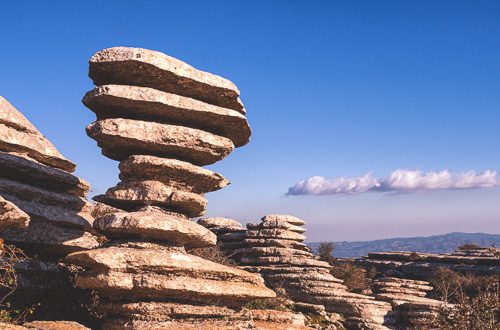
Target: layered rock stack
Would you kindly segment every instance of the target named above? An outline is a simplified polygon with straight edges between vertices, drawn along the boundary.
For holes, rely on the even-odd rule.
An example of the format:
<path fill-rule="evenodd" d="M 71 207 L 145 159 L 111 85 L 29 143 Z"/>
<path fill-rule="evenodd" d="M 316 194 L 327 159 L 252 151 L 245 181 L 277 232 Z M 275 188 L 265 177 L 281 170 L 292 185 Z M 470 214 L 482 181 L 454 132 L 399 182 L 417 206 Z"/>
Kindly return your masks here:
<path fill-rule="evenodd" d="M 389 302 L 393 307 L 395 317 L 397 326 L 404 329 L 409 328 L 416 328 L 420 327 L 426 322 L 433 319 L 439 309 L 445 306 L 443 302 L 425 297 L 433 288 L 429 282 L 391 277 L 384 277 L 373 282 L 372 291 L 375 297 L 380 300 Z"/>
<path fill-rule="evenodd" d="M 93 248 L 98 245 L 96 238 L 87 231 L 92 231 L 91 205 L 84 199 L 89 187 L 86 182 L 71 174 L 77 166 L 63 157 L 57 149 L 17 110 L 4 98 L 0 96 L 0 229 L 3 230 L 10 226 L 18 227 L 1 232 L 1 237 L 8 242 L 21 246 L 28 251 L 33 250 L 38 254 L 42 253 L 48 257 L 56 259 L 71 252 Z"/>
<path fill-rule="evenodd" d="M 476 249 L 469 251 L 459 250 L 450 254 L 444 254 L 422 253 L 397 251 L 391 252 L 377 252 L 369 253 L 368 256 L 361 258 L 355 260 L 355 264 L 368 270 L 374 268 L 380 273 L 385 274 L 398 274 L 398 277 L 413 278 L 424 280 L 429 280 L 437 269 L 443 267 L 465 274 L 469 273 L 477 275 L 496 275 L 500 274 L 500 249 L 494 248 L 487 248 L 485 249 Z"/>
<path fill-rule="evenodd" d="M 97 142 L 105 156 L 120 161 L 120 184 L 94 199 L 111 207 L 94 222 L 94 227 L 113 241 L 107 247 L 69 255 L 67 260 L 87 269 L 77 279 L 77 285 L 97 291 L 102 300 L 100 309 L 108 315 L 104 329 L 190 329 L 202 326 L 208 329 L 246 327 L 251 326 L 250 318 L 236 312 L 250 300 L 274 297 L 274 292 L 266 288 L 260 276 L 205 260 L 187 253 L 185 248 L 210 247 L 216 245 L 216 235 L 188 219 L 203 215 L 207 202 L 203 194 L 223 188 L 229 183 L 223 176 L 199 166 L 212 164 L 224 158 L 236 147 L 242 146 L 249 141 L 250 131 L 236 85 L 226 79 L 196 69 L 183 62 L 158 52 L 136 48 L 115 47 L 97 52 L 90 60 L 90 76 L 97 87 L 85 95 L 83 103 L 97 115 L 97 121 L 87 126 L 87 134 Z"/>
<path fill-rule="evenodd" d="M 389 318 L 391 306 L 388 302 L 377 301 L 372 297 L 348 292 L 342 281 L 330 275 L 331 265 L 314 257 L 309 248 L 304 242 L 304 221 L 296 217 L 283 215 L 267 215 L 257 224 L 247 224 L 247 230 L 240 242 L 246 246 L 234 251 L 234 258 L 244 269 L 262 274 L 267 284 L 278 292 L 283 294 L 298 303 L 297 307 L 302 309 L 319 310 L 324 306 L 327 312 L 341 314 L 346 318 L 345 323 L 352 329 L 385 329 L 384 323 L 389 323 L 393 320 Z M 219 239 L 227 239 L 231 237 L 236 240 L 241 234 L 225 233 Z"/>
<path fill-rule="evenodd" d="M 14 305 L 31 306 L 43 302 L 42 306 L 36 308 L 36 316 L 41 315 L 52 318 L 71 317 L 68 310 L 75 310 L 80 303 L 73 300 L 85 295 L 74 290 L 69 266 L 59 263 L 67 253 L 95 248 L 99 245 L 98 239 L 93 235 L 91 211 L 92 207 L 85 197 L 90 185 L 72 174 L 76 165 L 68 160 L 16 109 L 4 98 L 0 96 L 0 237 L 8 243 L 13 244 L 23 249 L 30 258 L 15 264 L 18 288 L 9 299 Z M 64 304 L 59 300 L 64 296 Z M 48 305 L 55 303 L 57 308 Z"/>
<path fill-rule="evenodd" d="M 197 223 L 208 229 L 214 233 L 217 237 L 217 244 L 227 255 L 231 257 L 234 251 L 241 248 L 245 247 L 243 240 L 246 235 L 246 228 L 242 224 L 235 220 L 221 217 L 214 217 L 212 218 L 203 218 L 199 219 Z"/>

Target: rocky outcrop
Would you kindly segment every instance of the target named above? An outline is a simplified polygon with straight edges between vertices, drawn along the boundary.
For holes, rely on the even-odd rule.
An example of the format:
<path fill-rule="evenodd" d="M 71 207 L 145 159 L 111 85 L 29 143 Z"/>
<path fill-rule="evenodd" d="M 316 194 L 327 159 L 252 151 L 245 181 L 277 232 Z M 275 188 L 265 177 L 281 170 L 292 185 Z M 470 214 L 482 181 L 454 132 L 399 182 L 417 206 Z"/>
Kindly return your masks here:
<path fill-rule="evenodd" d="M 69 321 L 32 321 L 34 322 L 29 322 L 22 325 L 22 326 L 18 325 L 8 324 L 0 322 L 0 329 L 7 330 L 90 330 L 90 329 L 75 322 Z"/>
<path fill-rule="evenodd" d="M 270 287 L 300 304 L 300 308 L 319 306 L 315 309 L 321 310 L 323 305 L 326 312 L 342 314 L 349 329 L 387 329 L 386 325 L 392 323 L 391 306 L 388 302 L 378 301 L 373 297 L 348 292 L 342 281 L 334 277 L 330 273 L 331 266 L 327 263 L 316 259 L 310 250 L 304 242 L 304 221 L 296 217 L 283 215 L 268 215 L 256 224 L 248 224 L 245 232 L 238 231 L 232 232 L 224 227 L 236 229 L 240 226 L 233 222 L 226 222 L 222 220 L 202 220 L 198 222 L 212 229 L 224 243 L 228 242 L 234 246 L 243 245 L 238 249 L 234 250 L 233 258 L 243 269 L 261 274 Z"/>
<path fill-rule="evenodd" d="M 204 194 L 224 187 L 229 183 L 222 175 L 200 167 L 223 159 L 236 147 L 248 143 L 250 131 L 236 87 L 226 79 L 198 70 L 180 61 L 158 52 L 135 48 L 115 47 L 98 52 L 90 60 L 90 76 L 98 86 L 86 94 L 82 102 L 97 115 L 97 121 L 87 126 L 87 134 L 98 142 L 105 156 L 120 161 L 120 183 L 94 199 L 99 202 L 94 209 L 96 230 L 108 237 L 110 241 L 104 248 L 71 253 L 66 260 L 85 269 L 76 279 L 77 286 L 97 291 L 101 299 L 99 310 L 107 315 L 103 329 L 239 329 L 256 327 L 251 317 L 242 307 L 250 301 L 275 297 L 275 293 L 266 287 L 261 276 L 206 260 L 188 253 L 186 249 L 216 246 L 216 235 L 188 218 L 204 215 L 207 203 Z"/>
<path fill-rule="evenodd" d="M 374 268 L 381 273 L 392 273 L 398 274 L 402 277 L 414 278 L 424 280 L 429 280 L 435 270 L 441 267 L 447 268 L 462 273 L 471 273 L 479 275 L 493 275 L 500 274 L 500 249 L 496 248 L 485 248 L 483 249 L 474 249 L 470 251 L 462 250 L 458 250 L 451 254 L 438 254 L 407 252 L 379 252 L 369 253 L 367 257 L 356 259 L 355 263 L 359 266 L 369 269 Z"/>
<path fill-rule="evenodd" d="M 28 250 L 36 250 L 37 254 L 43 251 L 49 251 L 46 255 L 56 260 L 60 256 L 71 252 L 98 247 L 98 241 L 90 232 L 92 228 L 91 204 L 84 198 L 89 188 L 89 184 L 70 173 L 76 168 L 73 163 L 62 156 L 56 148 L 18 111 L 2 97 L 0 98 L 0 226 L 3 231 L 0 235 L 5 241 L 18 245 Z M 11 229 L 6 228 L 6 224 L 13 225 Z"/>
<path fill-rule="evenodd" d="M 198 220 L 198 224 L 208 229 L 212 232 L 217 235 L 217 244 L 227 255 L 232 256 L 235 250 L 245 247 L 244 243 L 241 241 L 245 238 L 246 230 L 242 224 L 235 220 L 221 217 L 214 217 L 212 218 L 202 218 Z"/>
<path fill-rule="evenodd" d="M 377 300 L 388 301 L 393 307 L 397 328 L 408 329 L 420 328 L 426 322 L 433 319 L 437 314 L 437 312 L 440 308 L 451 307 L 440 301 L 432 299 L 426 297 L 429 292 L 433 289 L 429 282 L 391 277 L 384 277 L 373 282 L 372 287 L 372 291 Z"/>
<path fill-rule="evenodd" d="M 64 256 L 73 252 L 92 249 L 98 246 L 99 242 L 92 229 L 93 218 L 91 214 L 92 206 L 85 198 L 90 184 L 72 174 L 76 165 L 67 159 L 18 111 L 4 98 L 0 97 L 0 237 L 8 243 L 21 247 L 31 259 L 18 262 L 15 266 L 18 287 L 9 300 L 19 306 L 36 306 L 36 316 L 43 313 L 45 317 L 56 319 L 61 316 L 70 317 L 68 311 L 76 310 L 81 302 L 74 301 L 86 294 L 75 289 L 72 282 L 70 267 L 60 262 Z M 30 329 L 84 329 L 58 323 L 58 327 L 53 327 L 55 323 L 42 327 L 38 327 L 33 324 L 28 325 Z M 53 303 L 57 308 L 47 306 Z M 43 302 L 42 307 L 36 304 Z"/>

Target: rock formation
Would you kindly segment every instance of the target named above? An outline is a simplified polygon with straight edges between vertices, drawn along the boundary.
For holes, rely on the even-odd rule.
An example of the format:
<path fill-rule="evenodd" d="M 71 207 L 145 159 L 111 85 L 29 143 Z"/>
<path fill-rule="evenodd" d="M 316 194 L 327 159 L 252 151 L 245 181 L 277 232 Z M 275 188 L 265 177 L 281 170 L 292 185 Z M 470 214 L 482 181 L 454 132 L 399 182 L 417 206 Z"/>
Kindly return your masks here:
<path fill-rule="evenodd" d="M 432 319 L 436 315 L 439 308 L 445 307 L 444 303 L 438 300 L 426 298 L 427 294 L 433 289 L 429 282 L 391 277 L 385 277 L 374 281 L 372 287 L 372 291 L 377 300 L 388 301 L 393 307 L 395 320 L 398 327 L 405 329 L 409 328 L 413 329 L 418 327 Z"/>
<path fill-rule="evenodd" d="M 367 257 L 360 258 L 355 261 L 356 264 L 367 269 L 375 268 L 380 273 L 386 273 L 401 274 L 397 277 L 414 278 L 425 280 L 429 280 L 436 269 L 443 267 L 462 273 L 472 273 L 478 275 L 495 275 L 500 274 L 500 249 L 496 248 L 482 248 L 484 249 L 462 250 L 458 250 L 451 254 L 440 254 L 405 252 L 379 252 L 369 253 Z"/>
<path fill-rule="evenodd" d="M 90 330 L 90 329 L 75 322 L 67 321 L 32 321 L 34 322 L 29 322 L 22 325 L 22 326 L 18 325 L 8 324 L 0 322 L 0 329 L 5 330 Z"/>
<path fill-rule="evenodd" d="M 250 131 L 237 87 L 228 80 L 196 69 L 183 62 L 158 52 L 136 48 L 115 47 L 97 52 L 90 60 L 90 77 L 98 87 L 84 95 L 83 103 L 96 114 L 98 120 L 87 127 L 87 135 L 96 140 L 104 156 L 120 161 L 120 183 L 94 199 L 99 202 L 94 228 L 112 240 L 106 247 L 70 254 L 66 260 L 87 269 L 77 277 L 77 286 L 95 290 L 101 298 L 100 310 L 108 315 L 103 329 L 193 329 L 201 327 L 208 329 L 222 328 L 226 329 L 252 327 L 252 318 L 239 310 L 251 300 L 274 297 L 275 293 L 265 287 L 261 276 L 216 263 L 189 254 L 185 249 L 209 247 L 216 245 L 216 235 L 188 219 L 203 215 L 207 204 L 204 194 L 224 187 L 229 183 L 223 176 L 199 166 L 211 164 L 223 159 L 236 147 L 242 146 L 249 141 Z"/>
<path fill-rule="evenodd" d="M 44 252 L 53 259 L 71 252 L 93 248 L 98 245 L 96 238 L 88 232 L 92 227 L 91 204 L 86 201 L 85 197 L 90 185 L 70 173 L 76 168 L 73 163 L 62 156 L 56 148 L 18 111 L 6 100 L 0 96 L 0 229 L 4 230 L 1 235 L 6 241 L 20 246 L 28 250 L 36 250 L 37 254 Z M 12 224 L 14 228 L 5 230 L 6 224 Z M 29 226 L 25 227 L 29 221 Z"/>
<path fill-rule="evenodd" d="M 327 263 L 316 259 L 304 241 L 304 221 L 293 216 L 277 215 L 269 215 L 262 218 L 261 222 L 257 224 L 247 224 L 247 230 L 243 235 L 239 232 L 234 233 L 218 228 L 219 239 L 224 242 L 230 241 L 234 244 L 241 244 L 245 246 L 234 251 L 234 259 L 243 269 L 261 274 L 268 285 L 278 292 L 298 303 L 298 307 L 320 310 L 323 305 L 327 312 L 342 314 L 349 329 L 387 329 L 384 325 L 391 322 L 388 314 L 391 310 L 391 306 L 388 302 L 377 301 L 372 297 L 348 292 L 342 281 L 334 277 L 330 273 L 331 266 Z M 231 223 L 231 227 L 237 228 L 237 224 Z M 222 227 L 223 223 L 219 222 L 216 227 Z M 207 221 L 199 223 L 206 224 Z"/>
<path fill-rule="evenodd" d="M 17 306 L 32 306 L 42 302 L 42 306 L 37 307 L 35 317 L 40 315 L 56 319 L 61 316 L 65 318 L 71 317 L 67 311 L 77 309 L 72 303 L 82 295 L 81 290 L 75 291 L 71 279 L 70 268 L 60 262 L 65 255 L 72 252 L 91 249 L 99 245 L 97 238 L 93 235 L 91 210 L 92 206 L 85 197 L 90 185 L 72 174 L 75 168 L 75 164 L 63 157 L 59 151 L 17 110 L 4 98 L 0 96 L 0 236 L 5 242 L 20 247 L 31 258 L 14 264 L 18 285 L 14 294 L 9 296 L 10 303 Z M 55 301 L 58 307 L 48 306 Z M 64 305 L 59 299 L 64 296 Z"/>
<path fill-rule="evenodd" d="M 203 226 L 213 232 L 217 237 L 217 244 L 227 255 L 231 257 L 234 251 L 241 248 L 245 247 L 243 240 L 246 234 L 246 228 L 242 224 L 235 220 L 221 217 L 214 217 L 212 218 L 203 218 L 199 219 L 197 223 Z"/>

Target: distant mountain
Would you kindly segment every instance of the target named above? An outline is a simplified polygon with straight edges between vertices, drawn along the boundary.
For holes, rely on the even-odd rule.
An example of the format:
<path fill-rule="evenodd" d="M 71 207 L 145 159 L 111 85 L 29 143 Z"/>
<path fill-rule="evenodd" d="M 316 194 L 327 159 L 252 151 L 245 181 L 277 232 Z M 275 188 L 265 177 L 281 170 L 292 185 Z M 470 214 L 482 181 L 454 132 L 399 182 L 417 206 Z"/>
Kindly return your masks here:
<path fill-rule="evenodd" d="M 490 246 L 493 244 L 500 248 L 500 235 L 494 234 L 453 232 L 448 234 L 423 237 L 393 238 L 380 240 L 349 242 L 334 242 L 335 248 L 333 253 L 335 257 L 344 258 L 348 258 L 365 256 L 370 252 L 403 251 L 411 251 L 427 253 L 448 253 L 452 252 L 459 246 L 466 243 L 471 243 L 486 247 Z M 315 250 L 318 246 L 320 242 L 312 242 L 307 244 Z"/>

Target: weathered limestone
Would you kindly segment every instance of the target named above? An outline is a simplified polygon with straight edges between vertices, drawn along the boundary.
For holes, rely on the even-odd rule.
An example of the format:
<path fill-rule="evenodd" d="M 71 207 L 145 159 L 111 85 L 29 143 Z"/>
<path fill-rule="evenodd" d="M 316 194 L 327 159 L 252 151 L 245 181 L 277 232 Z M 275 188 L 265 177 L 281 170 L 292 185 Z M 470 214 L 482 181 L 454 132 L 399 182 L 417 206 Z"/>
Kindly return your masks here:
<path fill-rule="evenodd" d="M 121 47 L 114 47 L 98 51 L 90 60 L 89 75 L 96 85 L 114 84 L 149 87 L 171 93 L 188 97 L 208 103 L 245 113 L 243 105 L 239 99 L 240 92 L 232 82 L 224 78 L 205 72 L 196 69 L 186 63 L 157 51 L 139 48 Z"/>
<path fill-rule="evenodd" d="M 172 210 L 184 213 L 190 217 L 196 217 L 204 214 L 207 203 L 205 196 L 184 191 L 180 191 L 168 186 L 161 182 L 148 180 L 149 181 L 122 181 L 115 187 L 108 190 L 105 195 L 97 196 L 95 200 L 112 206 L 126 210 L 130 210 L 138 207 L 147 206 L 156 206 L 165 207 Z"/>
<path fill-rule="evenodd" d="M 221 160 L 234 150 L 234 145 L 231 140 L 198 129 L 158 123 L 117 118 L 99 120 L 87 126 L 87 134 L 96 141 L 101 148 L 113 150 L 107 156 L 116 160 L 122 160 L 132 155 L 138 155 L 145 154 L 188 161 L 197 165 L 209 165 Z"/>
<path fill-rule="evenodd" d="M 25 212 L 20 209 L 14 204 L 6 200 L 0 196 L 0 231 L 3 231 L 9 228 L 23 228 L 28 226 L 30 218 Z"/>
<path fill-rule="evenodd" d="M 367 269 L 375 268 L 379 273 L 398 273 L 402 277 L 414 278 L 428 281 L 436 269 L 442 267 L 466 274 L 467 273 L 472 273 L 480 275 L 495 275 L 500 274 L 500 249 L 496 248 L 485 248 L 482 252 L 476 251 L 469 254 L 462 251 L 457 251 L 451 254 L 438 254 L 407 252 L 379 252 L 369 253 L 367 257 L 360 258 L 355 260 L 356 264 Z"/>
<path fill-rule="evenodd" d="M 197 223 L 203 227 L 207 228 L 217 236 L 217 243 L 219 247 L 230 255 L 233 253 L 235 249 L 242 248 L 245 246 L 242 242 L 246 231 L 244 227 L 236 220 L 220 217 L 215 217 L 213 218 L 203 218 L 199 219 Z"/>
<path fill-rule="evenodd" d="M 64 170 L 69 172 L 73 172 L 76 166 L 75 164 L 63 157 L 55 147 L 18 111 L 6 100 L 0 96 L 0 151 L 26 154 L 30 157 L 44 164 Z"/>
<path fill-rule="evenodd" d="M 236 111 L 201 102 L 194 99 L 164 92 L 155 89 L 135 86 L 113 85 L 98 86 L 84 96 L 83 103 L 96 114 L 98 119 L 112 118 L 114 117 L 143 120 L 153 120 L 157 122 L 169 124 L 171 123 L 202 128 L 209 132 L 229 138 L 237 148 L 249 142 L 251 131 L 245 116 Z"/>
<path fill-rule="evenodd" d="M 215 232 L 221 240 L 233 239 L 232 244 L 239 244 L 243 247 L 233 250 L 233 258 L 243 269 L 261 274 L 268 285 L 298 303 L 307 304 L 314 306 L 324 306 L 324 311 L 343 315 L 348 329 L 386 329 L 393 321 L 390 304 L 383 301 L 376 301 L 374 297 L 367 296 L 348 292 L 342 281 L 334 277 L 330 273 L 331 265 L 315 258 L 308 247 L 303 243 L 305 230 L 301 226 L 306 222 L 293 216 L 270 215 L 265 217 L 257 224 L 247 224 L 247 231 L 233 233 L 223 229 L 224 225 L 230 228 L 239 227 L 231 222 L 203 220 L 199 222 Z M 314 310 L 322 310 L 317 307 Z"/>
<path fill-rule="evenodd" d="M 34 322 L 29 322 L 22 325 L 22 326 L 3 323 L 0 323 L 0 329 L 7 330 L 90 330 L 90 329 L 75 322 L 69 321 L 32 321 Z"/>
<path fill-rule="evenodd" d="M 214 247 L 216 243 L 216 234 L 188 219 L 204 214 L 207 203 L 204 193 L 220 189 L 229 184 L 225 177 L 199 166 L 215 163 L 224 158 L 236 147 L 248 143 L 250 131 L 236 87 L 227 80 L 195 69 L 184 63 L 157 52 L 134 48 L 117 47 L 97 52 L 90 61 L 90 76 L 98 86 L 84 97 L 83 103 L 96 113 L 97 121 L 87 126 L 87 134 L 97 141 L 105 156 L 120 161 L 120 182 L 103 195 L 93 197 L 98 202 L 91 211 L 97 218 L 94 222 L 94 229 L 106 236 L 110 241 L 104 248 L 71 253 L 65 260 L 86 269 L 75 278 L 78 287 L 95 290 L 100 298 L 99 310 L 107 315 L 102 329 L 239 329 L 256 328 L 251 315 L 242 308 L 252 300 L 273 298 L 277 295 L 265 286 L 262 276 L 206 260 L 188 253 L 185 249 Z"/>
<path fill-rule="evenodd" d="M 184 245 L 190 248 L 199 248 L 212 246 L 216 244 L 216 237 L 213 233 L 189 220 L 185 215 L 166 212 L 162 212 L 154 208 L 148 208 L 143 210 L 135 212 L 121 212 L 108 214 L 97 219 L 94 225 L 96 229 L 110 237 L 121 237 L 125 238 L 129 237 L 139 237 L 145 240 L 162 241 L 167 241 Z"/>
<path fill-rule="evenodd" d="M 75 166 L 72 162 L 63 157 L 59 152 L 25 117 L 3 98 L 0 96 L 0 125 L 4 125 L 0 132 L 0 194 L 4 200 L 0 204 L 2 211 L 2 219 L 7 219 L 2 224 L 11 221 L 20 225 L 30 223 L 26 229 L 16 228 L 9 229 L 0 235 L 7 241 L 29 248 L 49 249 L 57 252 L 55 256 L 79 250 L 92 248 L 98 245 L 96 238 L 86 231 L 91 230 L 93 219 L 91 215 L 91 205 L 84 199 L 89 186 L 86 182 L 69 173 L 74 170 Z M 6 228 L 1 224 L 2 230 Z"/>
<path fill-rule="evenodd" d="M 70 273 L 71 267 L 61 262 L 62 258 L 70 253 L 94 248 L 99 246 L 98 238 L 92 234 L 92 207 L 85 197 L 89 187 L 88 183 L 73 175 L 75 164 L 63 157 L 55 147 L 18 111 L 4 99 L 0 98 L 0 237 L 7 243 L 20 247 L 30 259 L 15 264 L 18 286 L 9 299 L 18 306 L 33 306 L 40 303 L 40 296 L 45 300 L 41 310 L 55 300 L 59 305 L 55 313 L 78 310 L 80 303 L 75 301 L 86 294 L 74 288 Z M 27 329 L 88 329 L 73 323 L 48 322 L 24 324 Z M 47 309 L 47 317 L 59 317 Z"/>
<path fill-rule="evenodd" d="M 120 179 L 125 180 L 152 180 L 161 182 L 168 186 L 175 188 L 182 191 L 188 191 L 200 194 L 201 193 L 215 191 L 223 188 L 229 184 L 229 181 L 219 174 L 209 170 L 179 160 L 162 158 L 152 156 L 134 155 L 121 162 L 119 166 L 120 170 Z"/>
<path fill-rule="evenodd" d="M 372 288 L 373 293 L 377 300 L 387 301 L 393 306 L 394 314 L 397 326 L 401 328 L 417 328 L 422 325 L 422 322 L 427 322 L 435 317 L 439 308 L 450 307 L 450 306 L 441 301 L 428 298 L 425 296 L 433 289 L 428 282 L 390 277 L 386 277 L 377 280 L 373 283 Z"/>

